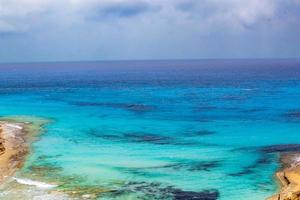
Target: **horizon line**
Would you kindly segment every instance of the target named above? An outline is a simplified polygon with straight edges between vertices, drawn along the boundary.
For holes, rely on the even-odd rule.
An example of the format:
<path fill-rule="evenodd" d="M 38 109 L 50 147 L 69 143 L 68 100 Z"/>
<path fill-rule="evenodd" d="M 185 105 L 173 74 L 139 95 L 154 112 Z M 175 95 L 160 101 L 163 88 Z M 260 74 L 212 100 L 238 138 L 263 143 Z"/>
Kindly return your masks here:
<path fill-rule="evenodd" d="M 289 58 L 199 58 L 173 59 L 175 58 L 167 59 L 113 59 L 93 60 L 65 60 L 51 61 L 53 60 L 45 61 L 23 61 L 9 62 L 11 61 L 5 62 L 1 62 L 0 60 L 0 65 L 7 64 L 34 64 L 51 63 L 55 64 L 56 63 L 85 63 L 104 62 L 157 62 L 176 61 L 195 61 L 224 60 L 228 60 L 226 61 L 233 60 L 299 60 L 300 62 L 300 57 L 291 57 Z"/>

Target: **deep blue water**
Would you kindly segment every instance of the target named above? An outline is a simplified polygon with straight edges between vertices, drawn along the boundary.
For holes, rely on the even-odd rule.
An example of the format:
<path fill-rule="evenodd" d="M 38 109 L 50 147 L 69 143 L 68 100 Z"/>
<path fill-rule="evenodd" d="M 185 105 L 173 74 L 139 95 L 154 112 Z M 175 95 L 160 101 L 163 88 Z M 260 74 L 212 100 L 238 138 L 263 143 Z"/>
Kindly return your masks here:
<path fill-rule="evenodd" d="M 106 62 L 52 63 L 0 64 L 0 116 L 27 115 L 52 119 L 51 123 L 46 126 L 46 131 L 34 145 L 33 150 L 19 176 L 46 182 L 58 182 L 61 189 L 86 191 L 87 194 L 95 192 L 103 199 L 188 199 L 199 199 L 244 200 L 263 199 L 275 193 L 277 186 L 273 179 L 273 174 L 279 166 L 278 157 L 280 152 L 300 149 L 300 104 L 300 60 L 210 60 L 178 61 L 128 61 Z M 105 188 L 113 191 L 100 194 L 94 191 L 89 191 L 85 188 Z M 37 167 L 41 172 L 35 174 Z"/>

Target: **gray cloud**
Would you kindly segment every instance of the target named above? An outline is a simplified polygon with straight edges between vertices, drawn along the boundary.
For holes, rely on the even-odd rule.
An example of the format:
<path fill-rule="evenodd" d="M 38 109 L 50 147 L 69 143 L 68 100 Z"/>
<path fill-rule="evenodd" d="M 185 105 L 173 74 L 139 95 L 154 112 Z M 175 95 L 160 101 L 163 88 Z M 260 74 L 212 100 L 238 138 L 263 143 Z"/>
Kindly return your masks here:
<path fill-rule="evenodd" d="M 127 18 L 128 17 L 132 17 L 145 13 L 145 12 L 154 11 L 156 7 L 146 2 L 140 1 L 128 1 L 130 2 L 125 2 L 113 3 L 103 6 L 99 6 L 101 7 L 97 9 L 97 12 L 98 18 L 107 17 L 118 17 L 123 18 L 123 17 Z"/>
<path fill-rule="evenodd" d="M 140 17 L 141 14 L 146 15 L 152 13 L 149 11 L 155 11 L 158 19 L 162 20 L 166 19 L 175 23 L 189 23 L 200 27 L 205 31 L 209 30 L 211 26 L 222 25 L 222 28 L 226 27 L 238 29 L 256 26 L 257 24 L 266 23 L 283 20 L 287 23 L 292 19 L 299 20 L 299 14 L 300 4 L 299 0 L 253 0 L 249 1 L 245 0 L 204 0 L 200 1 L 196 0 L 167 0 L 163 1 L 155 0 L 89 0 L 45 0 L 41 1 L 37 0 L 0 0 L 0 32 L 24 31 L 42 23 L 48 22 L 49 18 L 53 20 L 51 23 L 60 23 L 73 24 L 81 21 L 87 18 L 97 20 L 108 18 L 131 18 Z M 60 20 L 55 19 L 60 18 Z"/>
<path fill-rule="evenodd" d="M 196 21 L 200 24 L 204 24 L 207 29 L 218 26 L 224 29 L 228 29 L 232 28 L 236 31 L 251 30 L 257 30 L 267 26 L 272 29 L 275 26 L 284 26 L 288 27 L 297 22 L 300 22 L 300 0 L 253 0 L 249 1 L 231 0 L 224 1 L 210 0 L 197 1 L 191 0 L 181 0 L 174 6 L 178 11 L 184 13 L 190 19 Z"/>
<path fill-rule="evenodd" d="M 300 0 L 294 0 L 177 0 L 41 0 L 0 0 L 0 60 L 72 60 L 115 59 L 189 58 L 226 57 L 274 57 L 278 56 L 287 57 L 300 55 L 300 43 L 299 39 L 300 29 Z"/>

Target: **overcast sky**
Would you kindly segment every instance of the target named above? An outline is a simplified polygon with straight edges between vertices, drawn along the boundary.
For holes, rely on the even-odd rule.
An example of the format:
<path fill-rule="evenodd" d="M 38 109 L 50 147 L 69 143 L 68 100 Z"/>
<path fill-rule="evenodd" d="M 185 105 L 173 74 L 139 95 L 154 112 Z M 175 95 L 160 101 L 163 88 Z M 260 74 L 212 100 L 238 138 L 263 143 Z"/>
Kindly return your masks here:
<path fill-rule="evenodd" d="M 177 59 L 200 58 L 281 58 L 300 57 L 300 0 L 0 0 L 0 62 L 45 61 L 111 60 L 120 59 Z"/>

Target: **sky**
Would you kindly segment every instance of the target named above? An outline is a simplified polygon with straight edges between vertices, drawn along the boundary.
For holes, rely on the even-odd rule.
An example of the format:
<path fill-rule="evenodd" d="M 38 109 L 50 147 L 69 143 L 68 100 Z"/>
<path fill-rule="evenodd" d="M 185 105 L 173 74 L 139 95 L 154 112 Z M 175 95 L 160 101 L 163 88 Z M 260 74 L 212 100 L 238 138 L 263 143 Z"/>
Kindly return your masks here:
<path fill-rule="evenodd" d="M 177 59 L 228 58 L 300 58 L 300 0 L 0 0 L 0 62 L 24 62 L 57 61 L 128 60 Z"/>

